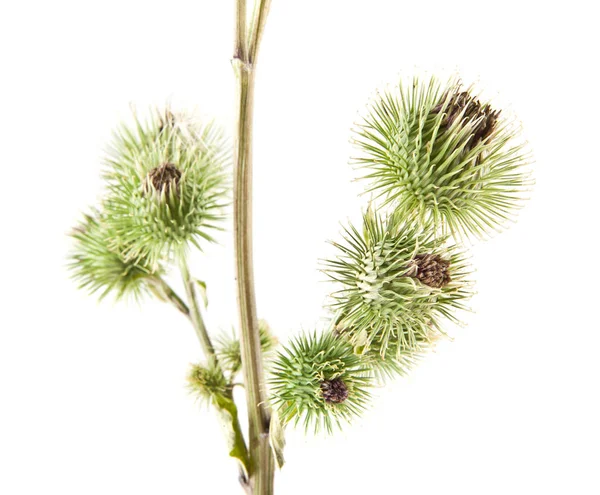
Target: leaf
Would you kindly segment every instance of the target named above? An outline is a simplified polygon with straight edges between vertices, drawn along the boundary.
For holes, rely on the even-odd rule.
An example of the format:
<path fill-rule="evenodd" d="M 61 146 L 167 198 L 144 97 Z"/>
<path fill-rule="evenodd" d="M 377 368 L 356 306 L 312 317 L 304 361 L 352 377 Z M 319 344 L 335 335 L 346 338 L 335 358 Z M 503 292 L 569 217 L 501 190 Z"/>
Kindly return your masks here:
<path fill-rule="evenodd" d="M 222 396 L 214 396 L 214 402 L 222 427 L 225 433 L 228 445 L 230 456 L 239 460 L 247 475 L 249 471 L 249 457 L 244 438 L 241 431 L 238 419 L 238 411 L 236 406 L 232 399 Z"/>
<path fill-rule="evenodd" d="M 278 468 L 281 469 L 285 462 L 283 451 L 285 447 L 285 430 L 281 420 L 275 412 L 271 419 L 269 433 L 269 437 L 270 445 L 273 451 Z"/>
<path fill-rule="evenodd" d="M 205 308 L 209 307 L 208 306 L 207 290 L 207 286 L 206 282 L 203 281 L 198 279 L 195 279 L 195 281 L 198 286 L 200 290 L 200 293 L 202 297 L 204 304 Z"/>

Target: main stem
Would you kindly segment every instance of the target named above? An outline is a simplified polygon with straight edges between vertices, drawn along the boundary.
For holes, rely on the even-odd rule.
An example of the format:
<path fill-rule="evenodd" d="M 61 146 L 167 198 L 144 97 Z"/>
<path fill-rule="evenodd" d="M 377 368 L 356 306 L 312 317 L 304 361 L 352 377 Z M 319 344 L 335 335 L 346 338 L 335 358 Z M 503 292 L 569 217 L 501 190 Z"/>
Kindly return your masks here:
<path fill-rule="evenodd" d="M 233 63 L 237 78 L 237 118 L 234 151 L 234 230 L 238 303 L 239 307 L 241 352 L 247 402 L 249 426 L 249 446 L 250 462 L 249 485 L 253 495 L 273 495 L 274 461 L 269 441 L 270 414 L 266 392 L 257 316 L 254 282 L 252 243 L 252 132 L 254 89 L 254 65 L 256 54 L 268 8 L 268 1 L 260 0 L 249 32 L 247 28 L 245 0 L 236 0 L 236 36 Z"/>

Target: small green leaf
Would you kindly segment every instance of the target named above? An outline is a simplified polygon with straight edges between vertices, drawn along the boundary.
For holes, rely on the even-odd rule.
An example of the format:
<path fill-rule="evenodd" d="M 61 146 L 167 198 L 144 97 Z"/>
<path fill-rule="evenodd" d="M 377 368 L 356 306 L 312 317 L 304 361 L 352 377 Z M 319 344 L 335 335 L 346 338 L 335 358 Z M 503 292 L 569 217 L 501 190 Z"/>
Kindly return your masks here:
<path fill-rule="evenodd" d="M 195 281 L 198 286 L 200 290 L 200 293 L 202 297 L 204 304 L 205 308 L 209 307 L 208 306 L 207 290 L 207 286 L 206 282 L 203 281 L 198 279 L 195 279 Z"/>
<path fill-rule="evenodd" d="M 227 439 L 230 456 L 239 460 L 247 475 L 249 471 L 249 458 L 244 438 L 241 431 L 238 419 L 238 413 L 236 405 L 232 399 L 222 396 L 215 396 L 213 400 L 220 420 Z"/>

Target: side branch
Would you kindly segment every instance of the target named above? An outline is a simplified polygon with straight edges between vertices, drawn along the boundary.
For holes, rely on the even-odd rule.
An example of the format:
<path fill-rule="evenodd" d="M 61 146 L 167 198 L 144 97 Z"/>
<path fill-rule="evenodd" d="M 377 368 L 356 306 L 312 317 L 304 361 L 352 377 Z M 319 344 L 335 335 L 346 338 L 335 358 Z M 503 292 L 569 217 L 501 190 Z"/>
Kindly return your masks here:
<path fill-rule="evenodd" d="M 186 261 L 183 258 L 180 263 L 180 268 L 187 297 L 189 306 L 189 315 L 198 338 L 202 346 L 204 353 L 207 358 L 214 358 L 216 361 L 216 355 L 214 347 L 209 336 L 203 319 L 200 310 L 196 294 L 195 282 L 191 277 Z"/>
<path fill-rule="evenodd" d="M 257 57 L 259 48 L 267 18 L 270 10 L 271 0 L 261 0 L 257 5 L 254 12 L 250 28 L 249 39 L 249 62 L 253 64 Z"/>

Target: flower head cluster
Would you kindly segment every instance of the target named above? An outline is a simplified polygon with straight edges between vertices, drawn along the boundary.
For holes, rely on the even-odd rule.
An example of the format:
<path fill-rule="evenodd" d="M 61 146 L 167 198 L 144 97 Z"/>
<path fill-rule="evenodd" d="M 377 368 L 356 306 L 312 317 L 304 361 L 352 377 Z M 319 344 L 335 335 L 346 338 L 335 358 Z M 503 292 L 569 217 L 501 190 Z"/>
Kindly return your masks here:
<path fill-rule="evenodd" d="M 353 351 L 352 346 L 333 332 L 326 332 L 319 335 L 315 333 L 297 337 L 277 356 L 273 364 L 271 383 L 273 403 L 284 423 L 294 422 L 298 423 L 303 422 L 307 430 L 312 426 L 315 432 L 324 428 L 328 432 L 332 432 L 334 424 L 340 427 L 342 420 L 348 422 L 363 411 L 369 398 L 370 370 Z"/>
<path fill-rule="evenodd" d="M 397 211 L 385 218 L 368 209 L 363 218 L 363 226 L 361 231 L 352 225 L 346 230 L 343 243 L 333 243 L 338 250 L 339 256 L 325 262 L 325 273 L 342 286 L 333 295 L 333 308 L 337 315 L 336 331 L 353 344 L 357 353 L 373 357 L 376 353 L 383 359 L 390 359 L 383 365 L 403 369 L 403 363 L 414 358 L 437 334 L 441 334 L 441 319 L 455 320 L 454 309 L 465 309 L 465 302 L 471 296 L 470 285 L 466 280 L 468 269 L 463 253 L 456 246 L 447 244 L 446 239 L 421 230 L 417 224 L 403 222 Z"/>
<path fill-rule="evenodd" d="M 174 256 L 182 256 L 189 244 L 199 246 L 200 239 L 211 241 L 210 231 L 218 227 L 225 195 L 225 168 L 228 162 L 228 153 L 221 135 L 214 125 L 201 126 L 183 115 L 174 114 L 167 110 L 163 112 L 153 111 L 146 122 L 134 115 L 133 126 L 122 125 L 115 134 L 106 159 L 105 177 L 108 191 L 102 202 L 101 208 L 85 218 L 84 222 L 73 230 L 74 247 L 71 253 L 69 266 L 80 285 L 93 292 L 101 291 L 101 297 L 114 290 L 118 299 L 127 294 L 138 296 L 146 290 L 154 291 L 157 278 L 163 271 L 162 266 Z"/>
<path fill-rule="evenodd" d="M 500 229 L 522 203 L 523 193 L 530 185 L 526 168 L 530 160 L 515 123 L 487 102 L 483 102 L 469 89 L 464 89 L 457 78 L 442 82 L 432 77 L 428 80 L 415 79 L 377 96 L 364 120 L 355 131 L 355 143 L 362 153 L 353 161 L 365 171 L 364 178 L 370 181 L 369 191 L 375 192 L 407 218 L 417 219 L 421 224 L 432 223 L 433 227 L 455 235 L 472 234 L 483 237 L 491 231 Z"/>

